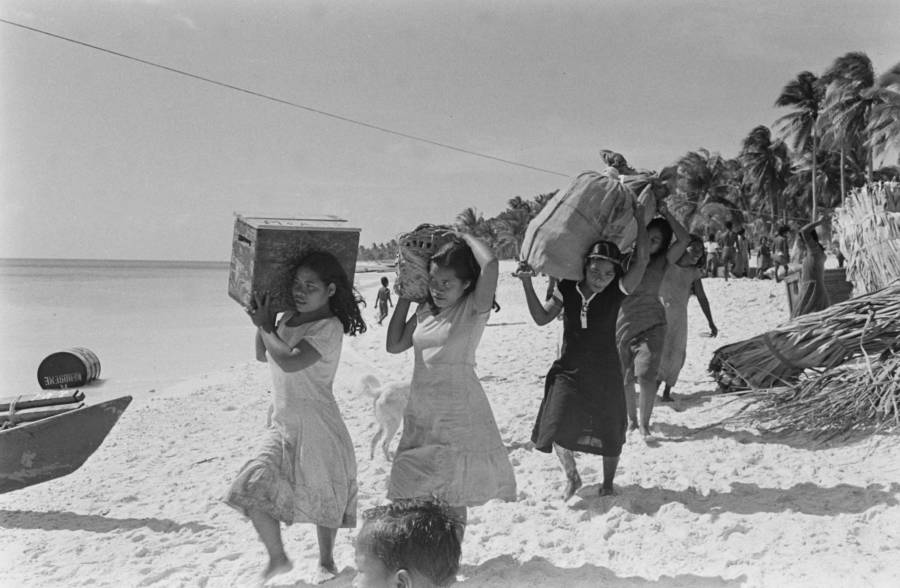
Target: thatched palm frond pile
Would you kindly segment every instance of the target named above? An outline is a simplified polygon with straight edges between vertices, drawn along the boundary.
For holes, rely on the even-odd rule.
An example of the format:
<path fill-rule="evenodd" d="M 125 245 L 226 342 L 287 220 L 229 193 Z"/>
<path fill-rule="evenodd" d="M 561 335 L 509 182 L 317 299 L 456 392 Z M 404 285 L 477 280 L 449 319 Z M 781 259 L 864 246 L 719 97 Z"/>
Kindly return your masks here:
<path fill-rule="evenodd" d="M 848 437 L 855 433 L 872 433 L 888 430 L 900 430 L 900 353 L 886 351 L 881 356 L 843 365 L 821 372 L 814 372 L 788 387 L 772 389 L 756 394 L 753 402 L 738 415 L 738 420 L 750 420 L 764 423 L 767 430 L 776 433 L 802 432 L 823 441 Z"/>
<path fill-rule="evenodd" d="M 798 380 L 805 370 L 832 368 L 862 355 L 876 355 L 888 349 L 900 350 L 900 279 L 883 289 L 836 304 L 822 311 L 800 316 L 770 331 L 749 339 L 721 347 L 714 354 L 708 368 L 717 380 L 720 390 L 726 392 L 790 385 Z"/>
<path fill-rule="evenodd" d="M 900 212 L 897 212 L 900 198 L 900 184 L 886 182 L 869 184 L 853 191 L 835 211 L 833 219 L 841 250 L 847 260 L 846 268 L 848 280 L 852 282 L 856 293 L 874 292 L 900 277 Z"/>

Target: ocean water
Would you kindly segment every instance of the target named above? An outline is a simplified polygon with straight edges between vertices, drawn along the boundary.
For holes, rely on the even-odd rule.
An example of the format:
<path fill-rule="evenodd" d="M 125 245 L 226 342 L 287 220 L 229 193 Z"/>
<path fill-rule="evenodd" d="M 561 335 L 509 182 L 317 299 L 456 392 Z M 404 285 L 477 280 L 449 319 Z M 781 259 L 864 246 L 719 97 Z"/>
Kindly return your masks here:
<path fill-rule="evenodd" d="M 227 295 L 228 262 L 193 262 L 0 259 L 0 398 L 40 392 L 37 374 L 40 363 L 51 353 L 82 346 L 96 353 L 102 367 L 98 380 L 80 388 L 88 398 L 107 398 L 124 394 L 138 395 L 169 386 L 185 379 L 255 361 L 253 343 L 254 329 L 242 307 Z M 372 303 L 381 273 L 365 273 L 367 268 L 359 267 L 356 276 L 356 286 Z"/>
<path fill-rule="evenodd" d="M 0 260 L 0 397 L 39 392 L 37 369 L 43 359 L 52 353 L 74 347 L 86 347 L 98 356 L 102 368 L 98 381 L 80 388 L 88 395 L 142 394 L 193 376 L 252 361 L 253 328 L 239 304 L 227 296 L 228 263 L 55 260 Z"/>

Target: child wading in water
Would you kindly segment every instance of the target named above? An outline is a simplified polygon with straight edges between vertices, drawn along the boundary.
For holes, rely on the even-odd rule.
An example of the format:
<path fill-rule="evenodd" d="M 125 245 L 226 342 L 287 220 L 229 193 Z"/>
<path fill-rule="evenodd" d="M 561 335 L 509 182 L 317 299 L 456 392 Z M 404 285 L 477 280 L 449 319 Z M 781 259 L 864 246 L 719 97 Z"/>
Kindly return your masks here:
<path fill-rule="evenodd" d="M 522 281 L 529 312 L 537 325 L 546 325 L 563 312 L 563 335 L 561 352 L 546 376 L 544 396 L 531 437 L 537 449 L 544 452 L 556 451 L 568 480 L 562 497 L 567 501 L 582 486 L 573 451 L 603 455 L 603 480 L 600 494 L 613 494 L 613 482 L 626 433 L 626 409 L 622 375 L 615 338 L 616 319 L 621 302 L 640 282 L 647 263 L 648 244 L 643 207 L 637 206 L 634 213 L 638 226 L 638 236 L 632 264 L 623 276 L 619 250 L 613 242 L 600 241 L 591 246 L 584 256 L 584 277 L 581 281 L 561 280 L 548 300 L 541 302 L 532 285 L 533 270 L 524 263 L 515 273 Z"/>
<path fill-rule="evenodd" d="M 412 347 L 414 351 L 414 366 L 409 399 L 404 415 L 403 430 L 390 475 L 388 494 L 390 500 L 436 497 L 449 504 L 461 523 L 465 526 L 467 507 L 480 505 L 492 499 L 516 500 L 516 486 L 513 470 L 487 398 L 475 372 L 475 353 L 490 314 L 498 277 L 498 260 L 486 245 L 472 235 L 455 233 L 455 238 L 436 251 L 429 260 L 428 299 L 407 319 L 411 300 L 399 296 L 388 327 L 386 348 L 389 353 L 400 353 Z"/>
<path fill-rule="evenodd" d="M 650 420 L 657 390 L 657 378 L 666 332 L 666 312 L 659 298 L 659 288 L 668 266 L 677 262 L 688 247 L 689 235 L 682 225 L 670 214 L 664 201 L 659 203 L 659 211 L 664 217 L 653 219 L 647 227 L 650 258 L 639 286 L 622 302 L 616 326 L 616 338 L 624 376 L 625 395 L 630 429 L 638 429 L 645 442 L 654 442 L 650 429 Z M 635 380 L 639 387 L 640 421 L 638 421 L 638 408 L 635 402 Z M 674 230 L 676 242 L 670 246 Z"/>
<path fill-rule="evenodd" d="M 263 573 L 263 581 L 292 569 L 282 541 L 280 523 L 312 523 L 316 525 L 319 550 L 318 582 L 324 581 L 337 575 L 337 568 L 333 559 L 333 547 L 338 528 L 354 528 L 356 524 L 357 472 L 353 444 L 333 396 L 332 387 L 341 352 L 343 333 L 355 335 L 366 331 L 349 279 L 337 259 L 327 252 L 310 252 L 299 261 L 293 282 L 292 295 L 296 310 L 286 312 L 276 326 L 267 294 L 257 295 L 247 311 L 257 328 L 256 359 L 270 364 L 274 389 L 271 423 L 259 455 L 244 465 L 225 497 L 226 502 L 250 518 L 269 555 L 269 561 Z"/>
<path fill-rule="evenodd" d="M 687 333 L 687 306 L 690 295 L 695 295 L 707 320 L 711 335 L 715 338 L 718 333 L 702 283 L 702 269 L 706 263 L 702 238 L 692 234 L 687 249 L 678 261 L 668 267 L 660 287 L 660 297 L 664 305 L 667 323 L 665 340 L 658 375 L 658 380 L 665 383 L 662 400 L 666 402 L 672 402 L 671 391 L 677 381 L 686 358 Z"/>
<path fill-rule="evenodd" d="M 388 314 L 388 308 L 393 306 L 389 286 L 388 288 L 389 282 L 387 277 L 382 277 L 380 281 L 381 283 L 381 287 L 378 291 L 376 299 L 376 306 L 378 310 L 378 324 L 381 325 L 383 320 Z"/>
<path fill-rule="evenodd" d="M 393 503 L 368 510 L 363 513 L 364 522 L 356 541 L 356 564 L 358 572 L 353 584 L 354 588 L 430 588 L 448 586 L 455 582 L 461 553 L 460 540 L 462 533 L 461 524 L 446 505 L 432 500 L 412 500 Z"/>

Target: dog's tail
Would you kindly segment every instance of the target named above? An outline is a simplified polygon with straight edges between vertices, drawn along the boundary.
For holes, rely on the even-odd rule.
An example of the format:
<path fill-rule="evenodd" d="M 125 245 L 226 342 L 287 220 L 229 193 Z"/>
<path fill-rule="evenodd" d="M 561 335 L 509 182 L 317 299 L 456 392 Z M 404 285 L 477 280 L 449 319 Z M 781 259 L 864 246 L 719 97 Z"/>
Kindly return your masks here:
<path fill-rule="evenodd" d="M 359 379 L 353 391 L 355 393 L 364 393 L 374 398 L 378 397 L 381 386 L 380 380 L 374 374 L 366 374 Z"/>

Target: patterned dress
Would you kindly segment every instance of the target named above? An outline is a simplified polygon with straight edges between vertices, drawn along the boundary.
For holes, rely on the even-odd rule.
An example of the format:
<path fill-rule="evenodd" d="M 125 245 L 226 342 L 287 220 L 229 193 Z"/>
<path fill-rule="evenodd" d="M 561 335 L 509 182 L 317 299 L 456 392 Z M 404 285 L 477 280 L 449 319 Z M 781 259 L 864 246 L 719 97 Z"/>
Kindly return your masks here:
<path fill-rule="evenodd" d="M 666 323 L 666 315 L 665 310 L 659 298 L 659 288 L 669 264 L 664 251 L 651 256 L 639 286 L 622 301 L 616 327 L 616 339 L 622 364 L 622 371 L 627 383 L 642 378 L 653 380 L 657 379 L 659 363 L 665 339 Z"/>
<path fill-rule="evenodd" d="M 688 329 L 687 324 L 687 307 L 691 292 L 691 287 L 694 281 L 701 277 L 701 271 L 695 267 L 683 267 L 672 263 L 667 270 L 660 288 L 660 298 L 665 308 L 667 325 L 665 341 L 657 379 L 665 383 L 671 387 L 675 385 L 685 361 Z"/>
<path fill-rule="evenodd" d="M 332 392 L 332 385 L 340 358 L 343 333 L 342 324 L 335 316 L 296 326 L 286 325 L 292 314 L 287 312 L 277 327 L 278 334 L 292 349 L 304 340 L 319 352 L 321 359 L 305 369 L 294 372 L 284 372 L 270 357 L 268 361 L 272 373 L 274 393 L 272 423 L 262 442 L 259 454 L 244 465 L 225 497 L 225 502 L 245 514 L 251 508 L 259 509 L 285 523 L 311 523 L 331 528 L 352 528 L 356 526 L 357 490 L 357 470 L 353 445 Z"/>
<path fill-rule="evenodd" d="M 614 280 L 603 291 L 585 299 L 574 281 L 564 280 L 558 283 L 558 297 L 563 303 L 563 342 L 560 356 L 551 367 L 545 381 L 545 392 L 532 434 L 536 449 L 549 453 L 554 443 L 571 450 L 613 457 L 620 455 L 626 436 L 627 419 L 623 381 L 615 338 L 615 328 L 619 307 L 625 295 L 621 290 L 619 280 Z"/>
<path fill-rule="evenodd" d="M 830 299 L 824 281 L 824 266 L 827 255 L 817 243 L 807 244 L 806 253 L 802 262 L 799 284 L 798 300 L 793 309 L 792 318 L 825 309 L 830 305 Z"/>
<path fill-rule="evenodd" d="M 490 312 L 478 313 L 474 306 L 474 296 L 468 295 L 435 315 L 427 304 L 420 305 L 417 311 L 417 325 L 413 335 L 415 361 L 409 401 L 404 414 L 403 431 L 391 471 L 388 492 L 388 499 L 438 497 L 453 506 L 478 506 L 492 499 L 516 500 L 516 485 L 513 470 L 487 398 L 475 372 L 475 353 Z"/>

